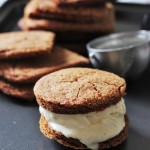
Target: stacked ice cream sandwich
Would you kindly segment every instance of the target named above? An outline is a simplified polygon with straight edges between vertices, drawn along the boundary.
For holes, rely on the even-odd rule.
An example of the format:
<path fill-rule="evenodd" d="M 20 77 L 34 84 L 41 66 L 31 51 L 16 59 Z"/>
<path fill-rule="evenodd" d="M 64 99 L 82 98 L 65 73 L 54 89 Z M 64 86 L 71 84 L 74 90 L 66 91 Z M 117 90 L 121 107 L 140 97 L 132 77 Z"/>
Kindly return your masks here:
<path fill-rule="evenodd" d="M 86 68 L 69 68 L 67 69 L 63 69 L 50 74 L 43 77 L 35 84 L 34 91 L 37 101 L 40 106 L 39 109 L 41 114 L 40 123 L 40 129 L 43 134 L 48 138 L 53 139 L 66 146 L 71 148 L 83 150 L 88 149 L 97 150 L 104 149 L 116 146 L 120 144 L 126 139 L 128 131 L 128 119 L 125 105 L 123 97 L 125 92 L 126 84 L 124 79 L 114 74 L 107 72 L 99 70 Z"/>
<path fill-rule="evenodd" d="M 90 40 L 98 36 L 110 33 L 114 30 L 115 22 L 114 15 L 114 11 L 113 4 L 110 2 L 102 0 L 47 0 L 31 0 L 27 5 L 24 12 L 23 27 L 24 30 L 47 30 L 52 31 L 56 33 L 56 41 L 57 43 L 66 47 L 72 48 L 79 52 L 80 53 L 85 53 L 85 44 Z"/>

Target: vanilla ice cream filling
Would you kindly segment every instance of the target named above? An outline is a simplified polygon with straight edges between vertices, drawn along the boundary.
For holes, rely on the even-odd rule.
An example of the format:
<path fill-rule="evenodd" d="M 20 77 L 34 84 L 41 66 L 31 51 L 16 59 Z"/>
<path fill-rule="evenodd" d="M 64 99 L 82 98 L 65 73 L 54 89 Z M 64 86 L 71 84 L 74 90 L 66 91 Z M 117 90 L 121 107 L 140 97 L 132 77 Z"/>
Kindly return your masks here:
<path fill-rule="evenodd" d="M 69 138 L 69 137 L 74 138 L 79 140 L 89 148 L 94 150 L 98 149 L 98 143 L 101 142 L 108 140 L 116 136 L 122 131 L 125 126 L 125 121 L 124 116 L 126 112 L 126 109 L 125 104 L 123 98 L 118 102 L 118 103 L 107 108 L 102 111 L 97 112 L 93 112 L 85 114 L 74 114 L 76 115 L 68 114 L 58 114 L 48 111 L 42 107 L 39 108 L 40 112 L 45 118 L 48 122 L 48 125 L 54 130 L 61 133 L 66 137 Z"/>

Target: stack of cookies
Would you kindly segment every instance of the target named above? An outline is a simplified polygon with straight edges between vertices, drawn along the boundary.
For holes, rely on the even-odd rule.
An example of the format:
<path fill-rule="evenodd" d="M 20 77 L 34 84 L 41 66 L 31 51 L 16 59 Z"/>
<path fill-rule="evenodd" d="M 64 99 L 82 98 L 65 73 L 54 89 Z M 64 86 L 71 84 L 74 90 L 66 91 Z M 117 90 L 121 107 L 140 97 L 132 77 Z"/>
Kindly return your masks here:
<path fill-rule="evenodd" d="M 65 47 L 73 49 L 78 52 L 81 53 L 85 53 L 85 46 L 88 41 L 98 36 L 99 36 L 110 33 L 114 30 L 115 23 L 114 14 L 114 9 L 112 3 L 105 0 L 49 0 L 31 0 L 27 5 L 24 12 L 23 27 L 24 30 L 47 30 L 52 31 L 56 33 L 56 41 L 59 45 L 63 45 Z"/>
<path fill-rule="evenodd" d="M 55 34 L 51 32 L 41 31 L 30 31 L 26 32 L 16 32 L 6 33 L 0 34 L 0 91 L 6 94 L 23 99 L 28 100 L 34 100 L 33 87 L 37 80 L 42 77 L 42 76 L 60 69 L 77 66 L 84 66 L 88 64 L 88 59 L 75 53 L 63 48 L 54 45 Z"/>

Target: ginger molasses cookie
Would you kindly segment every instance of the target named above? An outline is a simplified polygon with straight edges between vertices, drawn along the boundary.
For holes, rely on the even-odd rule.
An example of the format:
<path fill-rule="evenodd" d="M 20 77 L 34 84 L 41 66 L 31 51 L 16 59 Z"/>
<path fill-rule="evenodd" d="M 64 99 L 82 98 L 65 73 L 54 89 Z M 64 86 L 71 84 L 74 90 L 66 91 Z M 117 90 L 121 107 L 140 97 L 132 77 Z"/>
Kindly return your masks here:
<path fill-rule="evenodd" d="M 16 58 L 20 58 L 32 56 L 32 57 L 35 56 L 39 55 L 46 54 L 50 53 L 53 47 L 54 42 L 55 34 L 51 32 L 41 31 L 27 31 L 25 32 L 19 32 L 1 33 L 0 36 L 0 60 L 5 59 Z"/>
<path fill-rule="evenodd" d="M 65 68 L 81 66 L 86 66 L 89 64 L 89 60 L 86 58 L 76 53 L 70 51 L 64 48 L 59 47 L 55 46 L 51 53 L 43 56 L 41 57 L 36 57 L 35 59 L 31 58 L 22 62 L 18 61 L 6 62 L 1 62 L 0 65 L 0 77 L 4 78 L 9 81 L 19 83 L 34 83 L 42 76 L 55 71 Z"/>
<path fill-rule="evenodd" d="M 16 84 L 10 83 L 4 80 L 0 79 L 0 91 L 6 94 L 7 95 L 9 95 L 13 97 L 17 97 L 17 98 L 29 101 L 31 101 L 35 99 L 35 97 L 33 93 L 33 88 L 34 84 L 16 85 L 18 84 Z"/>
<path fill-rule="evenodd" d="M 56 5 L 51 1 L 35 0 L 33 0 L 28 3 L 24 11 L 24 18 L 28 18 L 43 19 L 49 19 L 60 20 L 66 22 L 77 22 L 84 23 L 97 22 L 100 20 L 106 20 L 114 15 L 114 8 L 112 4 L 108 2 L 101 6 L 93 7 L 86 7 L 82 8 L 78 7 L 67 7 L 61 8 Z M 79 16 L 80 13 L 80 18 Z"/>

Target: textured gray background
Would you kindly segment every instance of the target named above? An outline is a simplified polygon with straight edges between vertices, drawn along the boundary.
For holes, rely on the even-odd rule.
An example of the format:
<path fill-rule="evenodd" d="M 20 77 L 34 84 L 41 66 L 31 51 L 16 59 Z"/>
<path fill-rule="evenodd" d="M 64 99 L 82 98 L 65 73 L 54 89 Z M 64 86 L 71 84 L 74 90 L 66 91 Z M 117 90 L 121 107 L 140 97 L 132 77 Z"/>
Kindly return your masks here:
<path fill-rule="evenodd" d="M 38 106 L 35 101 L 34 103 L 22 102 L 21 100 L 9 97 L 4 95 L 0 92 L 0 150 L 70 150 L 54 141 L 48 139 L 41 134 L 39 130 L 38 122 L 40 116 L 38 110 Z M 127 106 L 127 111 L 129 115 L 130 123 L 129 135 L 126 141 L 120 146 L 114 149 L 117 150 L 150 150 L 150 83 L 150 73 L 146 72 L 142 77 L 133 81 L 128 81 L 127 94 L 125 98 Z M 131 19 L 130 21 L 122 22 L 117 22 L 117 31 L 130 30 L 135 30 L 139 28 L 139 25 Z M 16 26 L 11 26 L 14 29 L 10 29 L 10 26 L 5 29 L 6 30 L 16 30 Z M 13 14 L 17 16 L 17 14 Z"/>

